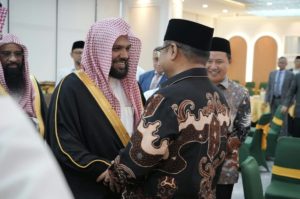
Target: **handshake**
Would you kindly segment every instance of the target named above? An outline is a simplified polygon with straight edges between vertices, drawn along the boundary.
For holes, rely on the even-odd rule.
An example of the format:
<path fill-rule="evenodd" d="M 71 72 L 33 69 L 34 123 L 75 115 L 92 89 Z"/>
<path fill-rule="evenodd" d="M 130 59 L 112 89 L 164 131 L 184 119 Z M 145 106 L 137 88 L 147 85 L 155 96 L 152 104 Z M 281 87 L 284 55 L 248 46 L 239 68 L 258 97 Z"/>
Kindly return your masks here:
<path fill-rule="evenodd" d="M 115 192 L 120 193 L 122 189 L 122 186 L 118 183 L 118 179 L 113 173 L 110 169 L 110 166 L 108 169 L 98 176 L 97 180 L 95 181 L 100 182 L 104 182 L 102 183 L 106 186 L 110 186 L 109 187 L 112 192 Z"/>

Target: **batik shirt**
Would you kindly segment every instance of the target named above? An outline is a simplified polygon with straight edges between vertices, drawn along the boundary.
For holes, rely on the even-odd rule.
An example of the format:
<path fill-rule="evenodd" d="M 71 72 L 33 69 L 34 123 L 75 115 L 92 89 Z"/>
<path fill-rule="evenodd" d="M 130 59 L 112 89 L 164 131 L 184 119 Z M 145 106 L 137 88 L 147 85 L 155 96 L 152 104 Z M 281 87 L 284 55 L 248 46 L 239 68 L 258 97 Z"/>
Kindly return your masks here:
<path fill-rule="evenodd" d="M 225 97 L 230 108 L 230 113 L 231 121 L 233 121 L 230 126 L 230 133 L 228 136 L 228 140 L 227 153 L 226 157 L 218 184 L 233 184 L 237 182 L 239 174 L 238 171 L 239 164 L 238 163 L 238 149 L 241 144 L 244 140 L 248 133 L 250 129 L 251 121 L 251 114 L 249 93 L 248 93 L 247 89 L 236 83 L 232 81 L 227 78 L 217 86 L 222 90 Z"/>
<path fill-rule="evenodd" d="M 123 198 L 215 198 L 215 188 L 225 156 L 228 130 L 230 123 L 229 109 L 225 99 L 221 92 L 208 80 L 206 69 L 202 68 L 196 68 L 181 73 L 171 78 L 148 100 L 145 111 L 139 124 L 137 130 L 132 136 L 131 141 L 115 160 L 115 162 L 110 168 L 110 176 L 123 187 Z"/>

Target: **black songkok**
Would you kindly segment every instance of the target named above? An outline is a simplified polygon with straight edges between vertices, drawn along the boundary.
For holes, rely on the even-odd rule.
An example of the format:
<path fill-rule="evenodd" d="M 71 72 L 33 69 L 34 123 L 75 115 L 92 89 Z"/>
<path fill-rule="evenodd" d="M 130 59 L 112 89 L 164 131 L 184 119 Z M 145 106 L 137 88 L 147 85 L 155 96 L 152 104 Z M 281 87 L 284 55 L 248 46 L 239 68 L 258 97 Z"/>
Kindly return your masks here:
<path fill-rule="evenodd" d="M 214 29 L 198 23 L 186 20 L 180 19 L 171 19 L 169 22 L 164 39 L 164 41 L 167 40 L 183 43 L 184 44 L 195 48 L 204 51 L 210 51 L 212 38 Z"/>
<path fill-rule="evenodd" d="M 223 38 L 218 37 L 214 37 L 212 40 L 212 43 L 210 51 L 219 51 L 224 52 L 230 54 L 231 54 L 230 44 L 229 41 Z"/>
<path fill-rule="evenodd" d="M 72 51 L 75 49 L 79 48 L 83 49 L 84 47 L 85 42 L 83 41 L 78 41 L 74 42 L 72 47 Z"/>

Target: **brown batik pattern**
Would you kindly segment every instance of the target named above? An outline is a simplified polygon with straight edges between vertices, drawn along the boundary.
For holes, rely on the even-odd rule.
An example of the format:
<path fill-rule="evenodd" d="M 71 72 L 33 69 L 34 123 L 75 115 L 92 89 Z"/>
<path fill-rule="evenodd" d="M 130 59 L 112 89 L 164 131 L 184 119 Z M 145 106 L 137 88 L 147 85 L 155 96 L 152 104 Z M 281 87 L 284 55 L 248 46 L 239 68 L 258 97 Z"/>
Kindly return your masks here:
<path fill-rule="evenodd" d="M 115 164 L 112 164 L 113 169 L 109 168 L 110 173 L 110 177 L 113 178 L 115 183 L 119 184 L 121 187 L 127 184 L 130 184 L 129 179 L 136 179 L 136 177 L 134 173 L 130 168 L 125 165 L 120 163 L 120 157 L 119 155 L 115 158 L 114 163 Z"/>
<path fill-rule="evenodd" d="M 228 80 L 228 89 L 222 89 L 223 93 L 230 108 L 231 112 L 231 120 L 232 122 L 229 131 L 227 147 L 227 152 L 220 177 L 219 178 L 218 184 L 235 184 L 238 180 L 239 174 L 238 170 L 239 166 L 238 154 L 238 150 L 241 144 L 244 140 L 248 133 L 250 129 L 251 121 L 251 113 L 249 93 L 248 93 L 247 89 L 236 83 L 231 80 Z"/>
<path fill-rule="evenodd" d="M 195 105 L 193 101 L 187 100 L 182 101 L 179 105 L 175 104 L 172 105 L 172 109 L 177 116 L 180 134 L 178 138 L 169 146 L 169 140 L 160 140 L 160 144 L 158 148 L 152 144 L 160 138 L 156 135 L 162 122 L 159 120 L 151 123 L 145 124 L 145 121 L 140 123 L 139 128 L 138 127 L 140 136 L 134 136 L 138 140 L 133 140 L 133 145 L 131 149 L 131 157 L 138 165 L 146 167 L 154 165 L 157 161 L 158 156 L 164 160 L 159 166 L 159 170 L 160 170 L 166 173 L 177 174 L 183 171 L 186 167 L 186 160 L 180 155 L 180 151 L 183 146 L 193 142 L 198 142 L 202 144 L 207 144 L 208 148 L 207 153 L 203 158 L 209 158 L 205 161 L 201 160 L 201 162 L 211 168 L 209 170 L 203 169 L 200 174 L 203 178 L 203 181 L 211 182 L 215 174 L 211 172 L 217 168 L 222 162 L 225 155 L 225 151 L 220 151 L 221 137 L 226 137 L 228 132 L 228 127 L 230 124 L 229 112 L 228 107 L 220 102 L 218 93 L 210 94 L 212 93 L 207 93 L 207 106 L 198 110 L 198 119 L 194 113 L 195 111 Z M 141 151 L 143 139 L 146 139 L 152 143 L 151 147 L 153 147 L 152 154 L 147 153 L 147 151 Z M 147 130 L 150 131 L 146 134 L 142 134 L 142 132 Z M 158 152 L 160 148 L 165 148 L 160 153 Z M 208 183 L 201 183 L 201 186 L 203 186 Z M 150 135 L 151 139 L 146 137 Z M 140 129 L 141 125 L 144 129 Z M 200 190 L 205 189 L 201 187 Z"/>
<path fill-rule="evenodd" d="M 154 94 L 148 101 L 148 103 L 143 114 L 144 119 L 145 118 L 153 116 L 153 115 L 161 103 L 164 99 L 164 97 L 162 95 L 158 94 Z"/>
<path fill-rule="evenodd" d="M 149 103 L 148 103 L 141 121 L 138 126 L 135 136 L 132 136 L 131 141 L 132 146 L 129 153 L 130 157 L 135 163 L 141 167 L 151 167 L 158 163 L 159 160 L 166 154 L 168 150 L 169 140 L 168 138 L 160 140 L 160 136 L 158 134 L 159 129 L 162 124 L 160 120 L 156 120 L 153 122 L 146 122 L 146 118 L 153 116 L 157 109 L 160 105 L 164 98 L 161 94 L 155 94 Z M 159 142 L 158 146 L 153 143 Z"/>
<path fill-rule="evenodd" d="M 189 100 L 184 101 L 178 106 L 173 104 L 173 110 L 177 113 L 179 122 L 179 128 L 181 132 L 181 135 L 186 136 L 182 140 L 183 143 L 177 143 L 182 146 L 192 141 L 194 142 L 207 143 L 208 147 L 207 154 L 202 157 L 199 163 L 199 173 L 202 178 L 200 185 L 199 198 L 215 198 L 215 192 L 212 188 L 213 180 L 216 174 L 216 169 L 221 165 L 224 160 L 225 156 L 225 152 L 224 148 L 220 150 L 221 141 L 221 137 L 226 137 L 228 132 L 228 128 L 230 124 L 230 120 L 228 107 L 221 103 L 219 99 L 219 95 L 216 93 L 212 94 L 207 92 L 207 98 L 208 102 L 206 107 L 198 111 L 198 119 L 194 114 L 190 113 L 196 108 L 193 102 Z M 176 164 L 178 169 L 178 160 L 176 157 Z M 170 152 L 174 151 L 170 149 Z M 170 167 L 166 167 L 166 169 Z"/>
<path fill-rule="evenodd" d="M 157 189 L 157 193 L 156 196 L 147 197 L 144 193 L 142 188 L 137 186 L 138 187 L 131 187 L 127 186 L 123 192 L 122 194 L 122 198 L 131 199 L 168 199 L 173 198 L 178 188 L 174 177 L 168 176 L 163 176 L 158 179 Z"/>
<path fill-rule="evenodd" d="M 173 197 L 175 193 L 178 188 L 176 184 L 176 181 L 174 177 L 168 176 L 164 176 L 160 178 L 159 181 L 157 188 L 158 191 L 157 196 L 162 199 L 168 199 Z"/>
<path fill-rule="evenodd" d="M 197 142 L 203 145 L 207 146 L 207 151 L 203 151 L 202 157 L 199 161 L 199 174 L 201 177 L 199 184 L 199 198 L 212 198 L 215 196 L 212 187 L 213 180 L 216 174 L 216 169 L 223 161 L 225 157 L 225 150 L 223 146 L 221 149 L 221 139 L 226 140 L 227 133 L 230 122 L 229 111 L 228 107 L 220 102 L 218 93 L 207 93 L 207 105 L 201 109 L 195 110 L 195 103 L 190 100 L 185 100 L 178 104 L 173 104 L 172 109 L 176 116 L 177 120 L 178 129 L 180 133 L 177 138 L 170 143 L 169 138 L 161 139 L 158 133 L 160 128 L 164 121 L 156 120 L 147 123 L 145 117 L 154 115 L 157 108 L 164 99 L 161 95 L 155 95 L 148 107 L 146 112 L 138 127 L 138 130 L 132 138 L 129 154 L 132 161 L 137 165 L 141 167 L 151 167 L 157 164 L 156 169 L 168 174 L 179 174 L 187 167 L 187 161 L 181 155 L 181 149 L 186 145 Z M 169 198 L 175 193 L 178 188 L 173 178 L 165 176 L 159 179 L 157 194 L 161 198 Z M 131 195 L 133 199 L 139 195 L 137 188 L 134 193 L 127 192 L 127 196 Z M 160 143 L 155 145 L 156 142 Z"/>

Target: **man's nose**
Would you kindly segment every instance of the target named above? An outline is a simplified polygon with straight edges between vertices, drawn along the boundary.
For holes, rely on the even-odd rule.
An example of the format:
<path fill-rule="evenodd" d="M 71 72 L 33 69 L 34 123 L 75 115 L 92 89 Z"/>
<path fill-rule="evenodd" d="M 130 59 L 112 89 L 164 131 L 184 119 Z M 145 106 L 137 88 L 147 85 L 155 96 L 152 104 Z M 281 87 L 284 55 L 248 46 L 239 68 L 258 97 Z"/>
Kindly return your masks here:
<path fill-rule="evenodd" d="M 18 57 L 14 54 L 16 53 L 11 53 L 9 57 L 9 61 L 13 62 L 17 61 Z"/>
<path fill-rule="evenodd" d="M 217 67 L 217 64 L 214 62 L 212 62 L 208 64 L 209 68 L 212 68 L 213 69 Z"/>
<path fill-rule="evenodd" d="M 121 58 L 126 58 L 126 60 L 129 56 L 129 53 L 127 49 L 122 49 L 120 55 Z"/>

